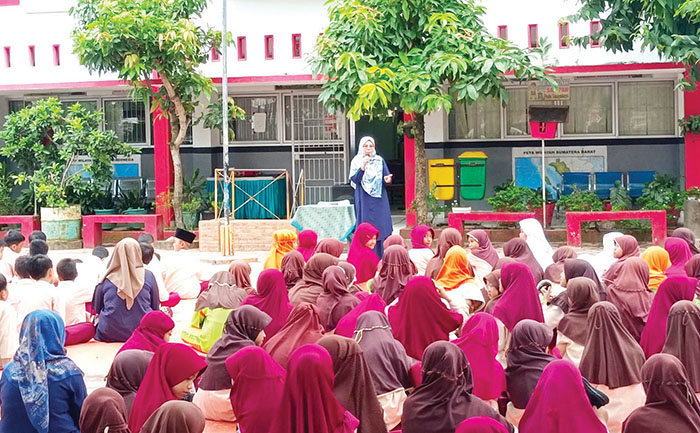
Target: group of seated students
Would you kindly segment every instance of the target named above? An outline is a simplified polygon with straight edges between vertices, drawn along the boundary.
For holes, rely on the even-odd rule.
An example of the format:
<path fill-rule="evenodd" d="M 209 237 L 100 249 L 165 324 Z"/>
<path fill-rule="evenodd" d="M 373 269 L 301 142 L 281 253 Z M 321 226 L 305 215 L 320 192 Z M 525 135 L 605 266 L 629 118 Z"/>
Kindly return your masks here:
<path fill-rule="evenodd" d="M 251 284 L 251 268 L 246 262 L 234 261 L 228 270 L 216 273 L 198 295 L 187 345 L 169 341 L 175 322 L 159 308 L 159 300 L 177 301 L 177 296 L 161 292 L 152 272 L 144 268 L 149 250 L 129 239 L 118 242 L 90 302 L 98 318 L 95 339 L 126 341 L 112 362 L 104 387 L 87 395 L 81 371 L 65 354 L 66 339 L 70 336 L 59 297 L 23 315 L 18 339 L 0 344 L 6 363 L 0 382 L 0 432 L 133 432 L 203 433 L 207 420 L 232 422 L 241 433 L 370 433 L 396 431 L 415 433 L 522 432 L 526 433 L 667 432 L 700 432 L 700 310 L 698 306 L 700 259 L 693 232 L 678 228 L 662 247 L 649 247 L 641 254 L 636 238 L 618 233 L 606 233 L 600 254 L 580 255 L 571 247 L 551 248 L 538 221 L 530 219 L 520 222 L 521 235 L 503 244 L 503 254 L 494 248 L 485 230 L 470 230 L 465 237 L 456 229 L 442 229 L 433 250 L 434 229 L 421 224 L 412 230 L 410 248 L 400 235 L 385 238 L 382 258 L 373 252 L 379 232 L 368 223 L 359 224 L 345 257 L 345 243 L 334 239 L 320 239 L 310 230 L 274 232 L 274 244 L 255 285 Z M 29 260 L 31 291 L 47 294 L 53 288 L 53 272 L 40 253 Z M 12 308 L 4 280 L 0 286 L 0 327 Z M 195 234 L 179 231 L 177 244 L 186 247 Z M 59 279 L 77 281 L 73 273 L 58 266 Z M 180 290 L 191 298 L 197 275 Z M 179 266 L 187 266 L 184 256 L 175 259 Z M 23 266 L 17 258 L 12 273 Z"/>

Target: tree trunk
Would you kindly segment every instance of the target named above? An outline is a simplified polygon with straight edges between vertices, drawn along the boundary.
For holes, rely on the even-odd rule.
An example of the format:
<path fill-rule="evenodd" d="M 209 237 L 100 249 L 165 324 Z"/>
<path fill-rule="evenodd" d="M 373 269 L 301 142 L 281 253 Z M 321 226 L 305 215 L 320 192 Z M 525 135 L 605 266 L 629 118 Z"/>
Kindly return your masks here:
<path fill-rule="evenodd" d="M 427 197 L 427 166 L 425 148 L 425 119 L 423 114 L 414 113 L 415 147 L 415 165 L 416 169 L 415 184 L 415 204 L 417 224 L 428 224 Z"/>
<path fill-rule="evenodd" d="M 175 147 L 172 142 L 169 147 L 170 147 L 171 156 L 173 164 L 174 184 L 173 189 L 172 202 L 176 227 L 181 228 L 185 228 L 182 210 L 183 196 L 183 176 L 182 165 L 179 148 Z"/>

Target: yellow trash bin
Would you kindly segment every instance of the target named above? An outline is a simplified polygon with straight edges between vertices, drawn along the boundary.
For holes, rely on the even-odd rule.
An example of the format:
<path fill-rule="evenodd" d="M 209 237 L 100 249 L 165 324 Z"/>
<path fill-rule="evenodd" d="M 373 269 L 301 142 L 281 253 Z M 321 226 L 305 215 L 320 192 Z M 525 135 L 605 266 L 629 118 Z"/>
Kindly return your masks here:
<path fill-rule="evenodd" d="M 436 185 L 435 196 L 437 200 L 453 200 L 455 193 L 455 166 L 454 159 L 432 159 L 428 161 L 428 187 L 431 191 Z"/>

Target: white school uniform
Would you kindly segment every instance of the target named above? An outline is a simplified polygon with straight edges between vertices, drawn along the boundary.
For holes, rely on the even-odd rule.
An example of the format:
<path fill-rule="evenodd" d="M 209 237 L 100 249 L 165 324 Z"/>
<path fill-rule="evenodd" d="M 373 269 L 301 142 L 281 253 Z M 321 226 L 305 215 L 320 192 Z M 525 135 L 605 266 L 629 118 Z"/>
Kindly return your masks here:
<path fill-rule="evenodd" d="M 65 316 L 64 320 L 66 326 L 74 325 L 80 323 L 86 322 L 88 319 L 85 304 L 92 301 L 94 290 L 78 285 L 76 281 L 60 281 L 56 289 L 61 297 L 61 301 L 65 307 Z"/>
<path fill-rule="evenodd" d="M 65 321 L 65 303 L 56 287 L 45 281 L 35 281 L 19 294 L 20 300 L 18 304 L 18 325 L 20 326 L 24 319 L 30 312 L 43 309 L 54 311 Z"/>

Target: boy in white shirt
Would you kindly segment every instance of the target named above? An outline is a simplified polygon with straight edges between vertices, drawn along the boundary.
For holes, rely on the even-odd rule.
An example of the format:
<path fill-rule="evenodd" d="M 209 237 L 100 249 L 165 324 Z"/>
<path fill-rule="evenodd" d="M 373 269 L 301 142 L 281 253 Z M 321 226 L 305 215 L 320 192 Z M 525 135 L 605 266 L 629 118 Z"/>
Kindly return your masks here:
<path fill-rule="evenodd" d="M 19 308 L 19 303 L 23 294 L 30 290 L 34 283 L 29 274 L 29 263 L 31 259 L 28 255 L 20 255 L 15 262 L 15 275 L 8 285 L 9 294 L 8 301 L 15 310 L 16 314 L 18 314 Z"/>
<path fill-rule="evenodd" d="M 54 279 L 53 264 L 50 258 L 44 255 L 37 255 L 30 258 L 29 263 L 29 275 L 35 281 L 28 289 L 18 294 L 20 298 L 18 306 L 18 323 L 21 324 L 27 314 L 33 311 L 43 309 L 55 311 L 65 322 L 65 304 L 57 289 L 52 283 Z"/>
<path fill-rule="evenodd" d="M 2 367 L 11 361 L 18 346 L 18 341 L 19 337 L 17 332 L 16 313 L 7 301 L 8 296 L 7 281 L 4 276 L 0 275 L 0 363 Z"/>
<path fill-rule="evenodd" d="M 14 263 L 17 258 L 21 253 L 24 243 L 25 239 L 24 235 L 20 232 L 16 230 L 9 230 L 6 235 L 4 240 L 6 244 L 6 247 L 3 252 L 3 261 L 9 264 L 14 271 Z"/>
<path fill-rule="evenodd" d="M 0 275 L 4 276 L 7 282 L 11 280 L 13 276 L 13 270 L 9 263 L 3 259 L 4 250 L 6 250 L 6 244 L 4 240 L 0 238 Z"/>
<path fill-rule="evenodd" d="M 85 305 L 92 300 L 94 290 L 80 286 L 75 281 L 78 275 L 76 261 L 72 259 L 67 258 L 59 261 L 56 268 L 59 282 L 57 288 L 63 303 L 65 304 L 65 327 L 89 321 Z"/>
<path fill-rule="evenodd" d="M 183 299 L 193 299 L 197 298 L 201 290 L 200 269 L 199 260 L 192 254 L 188 250 L 195 239 L 196 234 L 183 229 L 177 228 L 173 245 L 175 253 L 169 256 L 167 261 L 163 263 L 163 273 L 166 289 L 170 292 L 175 292 Z"/>
<path fill-rule="evenodd" d="M 163 269 L 161 264 L 159 255 L 155 251 L 154 243 L 155 243 L 153 236 L 148 233 L 143 233 L 138 237 L 138 241 L 141 246 L 144 268 L 152 272 L 155 278 L 158 288 L 160 304 L 166 303 L 170 297 L 170 294 L 166 288 L 163 276 Z M 171 307 L 175 305 L 167 305 Z"/>

